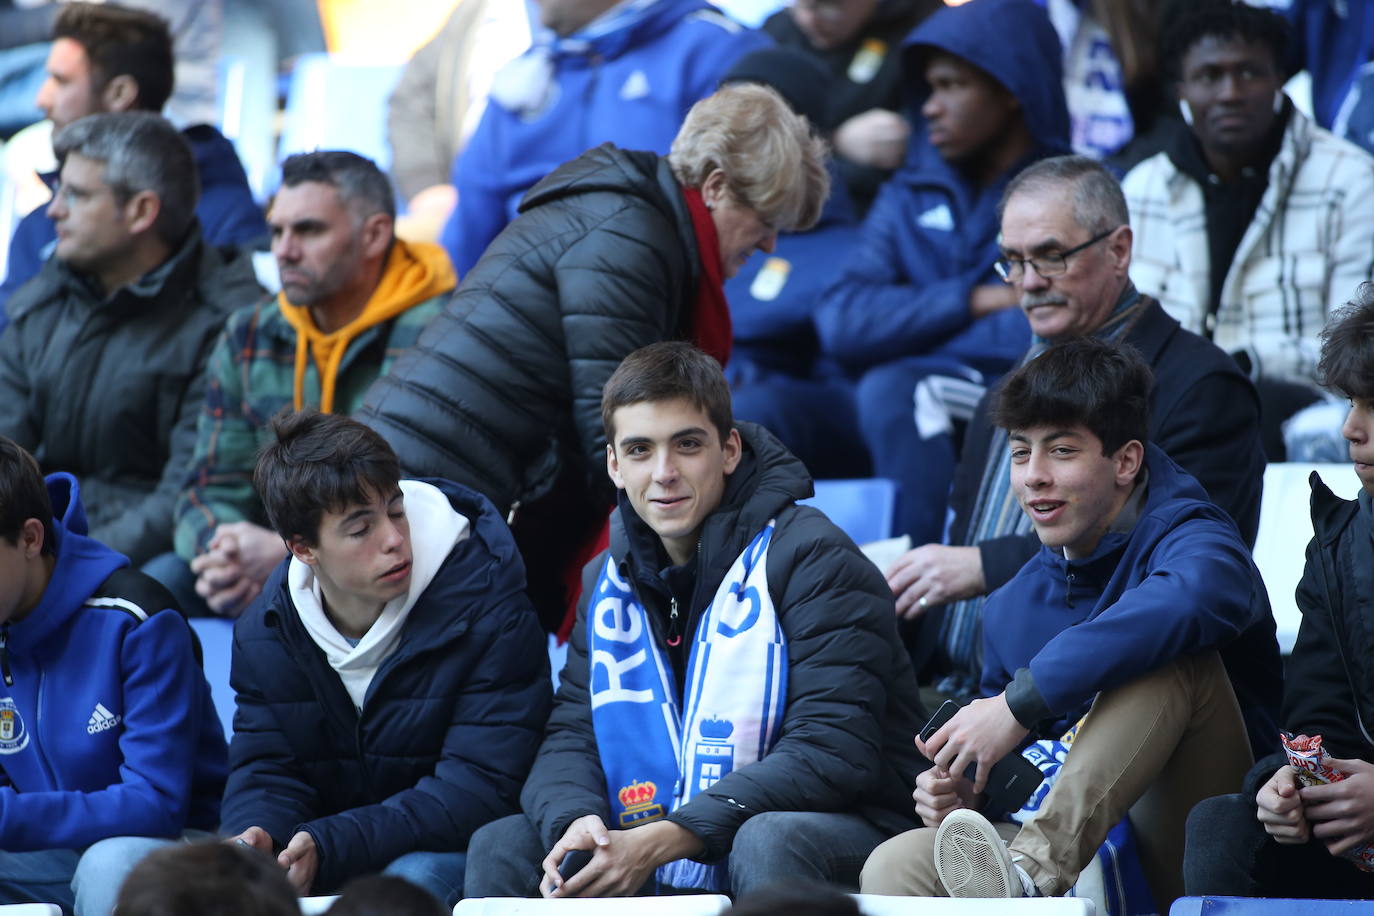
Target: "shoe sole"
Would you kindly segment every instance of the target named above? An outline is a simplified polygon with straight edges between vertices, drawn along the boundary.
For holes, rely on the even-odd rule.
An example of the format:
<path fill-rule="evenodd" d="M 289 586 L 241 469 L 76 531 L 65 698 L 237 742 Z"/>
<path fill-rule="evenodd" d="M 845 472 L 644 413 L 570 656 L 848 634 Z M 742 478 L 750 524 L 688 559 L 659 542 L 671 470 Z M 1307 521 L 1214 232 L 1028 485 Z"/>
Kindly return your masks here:
<path fill-rule="evenodd" d="M 938 877 L 950 896 L 956 898 L 1009 898 L 1022 896 L 1019 879 L 1015 874 L 1002 838 L 987 820 L 973 812 L 959 810 L 950 813 L 942 822 L 937 832 L 935 843 L 935 863 Z"/>

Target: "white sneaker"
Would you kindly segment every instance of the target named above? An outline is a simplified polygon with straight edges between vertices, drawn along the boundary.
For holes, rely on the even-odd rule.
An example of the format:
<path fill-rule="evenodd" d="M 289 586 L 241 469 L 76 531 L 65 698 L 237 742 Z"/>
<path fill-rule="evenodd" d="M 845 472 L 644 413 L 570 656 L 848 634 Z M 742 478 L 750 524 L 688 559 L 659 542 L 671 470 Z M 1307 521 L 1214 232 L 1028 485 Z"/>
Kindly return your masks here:
<path fill-rule="evenodd" d="M 959 808 L 947 815 L 938 828 L 934 850 L 937 873 L 948 894 L 955 898 L 1011 898 L 1025 896 L 1023 886 L 1006 845 L 992 824 L 978 812 Z"/>

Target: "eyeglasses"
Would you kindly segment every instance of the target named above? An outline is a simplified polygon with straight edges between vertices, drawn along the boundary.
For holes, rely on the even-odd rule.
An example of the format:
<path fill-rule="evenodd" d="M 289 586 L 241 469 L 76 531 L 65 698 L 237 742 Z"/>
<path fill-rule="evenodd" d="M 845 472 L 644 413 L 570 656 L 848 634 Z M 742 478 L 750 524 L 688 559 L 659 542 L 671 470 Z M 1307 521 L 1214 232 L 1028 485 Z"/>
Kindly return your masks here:
<path fill-rule="evenodd" d="M 1020 280 L 1028 263 L 1033 267 L 1037 275 L 1043 278 L 1059 276 L 1066 272 L 1068 258 L 1107 238 L 1119 228 L 1119 226 L 1105 231 L 1081 244 L 1056 254 L 1043 255 L 1024 259 L 1002 257 L 995 261 L 993 266 L 1000 277 L 1009 284 Z"/>

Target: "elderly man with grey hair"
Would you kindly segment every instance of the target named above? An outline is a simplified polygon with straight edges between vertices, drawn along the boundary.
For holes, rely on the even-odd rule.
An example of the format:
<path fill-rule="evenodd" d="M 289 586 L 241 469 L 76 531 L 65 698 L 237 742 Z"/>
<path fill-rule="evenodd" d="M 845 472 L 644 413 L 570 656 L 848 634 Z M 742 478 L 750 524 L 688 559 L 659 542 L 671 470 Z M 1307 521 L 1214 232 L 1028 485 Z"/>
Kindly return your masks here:
<path fill-rule="evenodd" d="M 1154 374 L 1149 421 L 1149 438 L 1204 486 L 1213 501 L 1231 515 L 1246 542 L 1254 545 L 1265 461 L 1258 434 L 1259 406 L 1254 387 L 1222 349 L 1181 327 L 1153 298 L 1139 293 L 1130 279 L 1132 234 L 1126 202 L 1118 181 L 1097 162 L 1077 155 L 1044 159 L 1019 174 L 1007 187 L 1000 205 L 999 273 L 1015 292 L 1031 326 L 1034 341 L 1021 362 L 1032 360 L 1050 343 L 1085 335 L 1132 345 L 1146 359 Z M 969 697 L 978 684 L 982 652 L 981 620 L 984 597 L 1011 579 L 1040 548 L 1028 518 L 1018 510 L 1008 482 L 1009 454 L 1005 434 L 994 430 L 986 418 L 991 396 L 983 396 L 968 430 L 949 499 L 953 518 L 945 544 L 924 544 L 907 553 L 886 572 L 902 617 L 921 620 L 913 640 L 919 666 L 928 674 L 947 676 L 941 685 L 952 694 Z"/>
<path fill-rule="evenodd" d="M 139 563 L 171 547 L 172 510 L 194 443 L 197 410 L 203 398 L 202 368 L 229 309 L 261 294 L 247 261 L 229 261 L 204 243 L 196 216 L 198 181 L 191 149 L 176 129 L 158 115 L 142 112 L 97 114 L 72 123 L 57 135 L 54 145 L 61 167 L 60 185 L 47 212 L 58 230 L 56 250 L 37 276 L 20 288 L 8 305 L 11 324 L 0 338 L 0 432 L 34 453 L 46 472 L 70 471 L 81 483 L 92 535 Z"/>

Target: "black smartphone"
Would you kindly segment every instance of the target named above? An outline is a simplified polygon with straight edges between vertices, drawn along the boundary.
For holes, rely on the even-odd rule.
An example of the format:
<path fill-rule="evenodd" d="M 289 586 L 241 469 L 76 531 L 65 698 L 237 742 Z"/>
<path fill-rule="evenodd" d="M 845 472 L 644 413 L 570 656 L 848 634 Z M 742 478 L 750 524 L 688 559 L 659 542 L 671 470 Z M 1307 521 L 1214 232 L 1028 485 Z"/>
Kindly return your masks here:
<path fill-rule="evenodd" d="M 952 700 L 946 700 L 935 713 L 921 730 L 919 735 L 922 742 L 928 742 L 935 732 L 953 717 L 956 712 L 961 708 L 959 704 Z"/>
<path fill-rule="evenodd" d="M 584 850 L 573 850 L 566 853 L 557 871 L 564 882 L 570 879 L 587 865 L 592 857 L 592 851 Z"/>
<path fill-rule="evenodd" d="M 1043 774 L 1036 766 L 1020 754 L 1019 750 L 1014 750 L 998 761 L 991 769 L 985 791 L 986 801 L 985 810 L 992 811 L 1011 812 L 1020 809 L 1043 780 Z M 962 708 L 954 701 L 946 700 L 921 730 L 920 735 L 922 742 L 926 742 Z M 971 783 L 976 777 L 976 766 L 970 765 L 963 774 Z"/>

